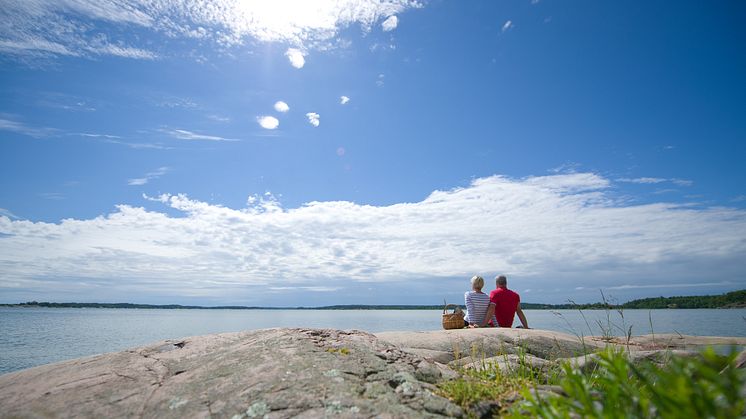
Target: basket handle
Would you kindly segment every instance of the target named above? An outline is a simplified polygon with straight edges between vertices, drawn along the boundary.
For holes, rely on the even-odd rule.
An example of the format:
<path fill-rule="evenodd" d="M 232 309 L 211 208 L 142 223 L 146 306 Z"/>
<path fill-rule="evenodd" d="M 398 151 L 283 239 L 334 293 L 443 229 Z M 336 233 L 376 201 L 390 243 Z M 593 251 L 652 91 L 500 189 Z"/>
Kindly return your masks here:
<path fill-rule="evenodd" d="M 453 307 L 454 311 L 454 313 L 460 312 L 461 310 L 462 309 L 458 306 L 454 304 L 446 304 L 443 310 L 443 314 L 447 314 L 446 313 L 449 307 Z"/>

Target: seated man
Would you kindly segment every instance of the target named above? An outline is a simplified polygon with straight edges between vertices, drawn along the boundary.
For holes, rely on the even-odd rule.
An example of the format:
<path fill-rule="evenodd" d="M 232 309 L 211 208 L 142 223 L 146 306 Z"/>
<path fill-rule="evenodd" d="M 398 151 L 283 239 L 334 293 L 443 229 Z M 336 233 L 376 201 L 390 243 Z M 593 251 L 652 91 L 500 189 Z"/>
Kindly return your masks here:
<path fill-rule="evenodd" d="M 490 305 L 488 311 L 485 316 L 485 322 L 490 321 L 494 313 L 498 327 L 512 327 L 514 316 L 517 313 L 524 329 L 529 328 L 526 318 L 520 307 L 520 298 L 518 294 L 507 288 L 507 280 L 505 276 L 501 275 L 496 278 L 496 289 L 490 293 Z"/>

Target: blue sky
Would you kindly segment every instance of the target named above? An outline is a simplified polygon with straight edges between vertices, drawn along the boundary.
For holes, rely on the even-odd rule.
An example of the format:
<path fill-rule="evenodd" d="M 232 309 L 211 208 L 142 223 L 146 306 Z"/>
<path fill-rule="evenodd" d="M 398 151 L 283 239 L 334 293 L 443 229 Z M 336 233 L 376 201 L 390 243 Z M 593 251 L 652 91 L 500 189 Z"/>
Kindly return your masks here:
<path fill-rule="evenodd" d="M 746 224 L 746 95 L 745 4 L 684 2 L 432 1 L 252 2 L 29 0 L 3 3 L 0 14 L 0 303 L 34 300 L 294 306 L 336 304 L 431 304 L 460 301 L 473 273 L 490 279 L 502 272 L 526 302 L 598 301 L 600 289 L 622 301 L 643 296 L 721 293 L 746 287 Z"/>

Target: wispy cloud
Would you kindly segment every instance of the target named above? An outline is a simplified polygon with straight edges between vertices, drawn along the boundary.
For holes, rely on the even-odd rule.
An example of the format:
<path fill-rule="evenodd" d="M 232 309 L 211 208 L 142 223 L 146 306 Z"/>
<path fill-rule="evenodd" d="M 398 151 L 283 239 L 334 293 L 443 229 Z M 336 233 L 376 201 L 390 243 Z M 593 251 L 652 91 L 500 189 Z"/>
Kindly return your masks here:
<path fill-rule="evenodd" d="M 289 111 L 289 106 L 286 102 L 282 101 L 277 101 L 274 105 L 274 109 L 278 112 L 285 113 Z"/>
<path fill-rule="evenodd" d="M 299 49 L 295 48 L 288 48 L 285 54 L 289 61 L 292 66 L 299 69 L 305 66 L 305 60 L 303 52 Z"/>
<path fill-rule="evenodd" d="M 171 168 L 163 166 L 151 172 L 146 173 L 143 177 L 138 178 L 128 179 L 127 184 L 131 186 L 138 186 L 147 184 L 150 180 L 157 179 L 163 176 L 169 172 Z"/>
<path fill-rule="evenodd" d="M 195 133 L 191 131 L 180 129 L 162 129 L 159 131 L 166 133 L 174 138 L 182 140 L 195 141 L 230 141 L 228 142 L 241 141 L 237 139 L 227 138 L 219 136 L 202 134 Z"/>
<path fill-rule="evenodd" d="M 219 122 L 229 122 L 232 120 L 228 117 L 212 114 L 207 116 L 210 119 Z"/>
<path fill-rule="evenodd" d="M 11 219 L 20 219 L 20 217 L 16 215 L 12 212 L 9 210 L 4 208 L 0 208 L 0 216 L 3 216 L 7 217 Z"/>
<path fill-rule="evenodd" d="M 41 106 L 75 112 L 95 112 L 100 104 L 88 98 L 84 98 L 79 96 L 57 92 L 47 92 L 42 94 L 41 98 L 36 103 Z"/>
<path fill-rule="evenodd" d="M 162 96 L 152 100 L 153 104 L 159 107 L 168 108 L 195 109 L 199 108 L 199 105 L 195 101 L 190 98 L 174 96 Z"/>
<path fill-rule="evenodd" d="M 279 42 L 303 49 L 328 48 L 334 45 L 332 41 L 342 29 L 357 23 L 367 33 L 375 23 L 387 19 L 384 29 L 396 24 L 395 15 L 408 9 L 422 7 L 420 2 L 407 0 L 349 0 L 302 2 L 277 0 L 257 1 L 217 0 L 206 2 L 195 0 L 129 0 L 125 2 L 74 0 L 24 0 L 3 3 L 3 24 L 0 28 L 0 52 L 11 55 L 34 56 L 83 56 L 110 55 L 136 59 L 156 59 L 160 54 L 149 49 L 147 40 L 154 34 L 162 35 L 164 41 L 177 38 L 213 42 L 220 47 L 243 45 L 250 38 L 265 42 Z M 110 30 L 111 26 L 122 30 Z M 137 31 L 137 36 L 128 34 Z"/>
<path fill-rule="evenodd" d="M 343 105 L 347 104 L 350 100 L 350 98 L 346 96 L 342 95 L 344 96 L 340 96 L 340 104 Z"/>
<path fill-rule="evenodd" d="M 87 133 L 86 133 L 78 133 L 77 135 L 84 137 L 93 138 L 117 139 L 123 138 L 120 136 L 108 134 Z"/>
<path fill-rule="evenodd" d="M 66 199 L 66 197 L 63 193 L 57 192 L 45 192 L 37 194 L 39 197 L 46 200 L 51 200 L 55 201 L 62 200 Z"/>
<path fill-rule="evenodd" d="M 306 113 L 306 118 L 307 116 L 308 121 L 312 126 L 317 127 L 320 125 L 320 116 L 318 113 L 312 112 L 308 112 L 310 113 Z"/>
<path fill-rule="evenodd" d="M 135 149 L 155 149 L 162 150 L 173 149 L 173 147 L 169 147 L 156 143 L 137 143 L 124 140 L 121 136 L 109 134 L 91 133 L 74 133 L 76 134 L 68 134 L 96 140 L 102 142 L 120 145 Z"/>
<path fill-rule="evenodd" d="M 395 15 L 393 15 L 384 20 L 381 25 L 383 31 L 386 32 L 392 31 L 397 28 L 398 24 L 398 17 Z"/>
<path fill-rule="evenodd" d="M 269 287 L 269 290 L 276 291 L 293 291 L 297 290 L 301 291 L 322 292 L 333 292 L 337 291 L 341 289 L 340 287 L 316 286 L 283 286 L 281 287 Z"/>
<path fill-rule="evenodd" d="M 724 286 L 731 285 L 734 283 L 726 281 L 721 282 L 708 282 L 684 284 L 675 283 L 673 284 L 629 284 L 614 286 L 606 287 L 606 289 L 611 290 L 620 290 L 643 289 L 672 288 L 682 288 L 703 287 Z"/>
<path fill-rule="evenodd" d="M 28 126 L 28 125 L 13 119 L 6 119 L 7 115 L 0 114 L 0 131 L 7 131 L 16 133 L 36 138 L 40 138 L 47 137 L 56 133 L 60 131 L 52 128 Z M 2 117 L 6 115 L 6 118 Z"/>
<path fill-rule="evenodd" d="M 674 179 L 669 179 L 671 182 L 679 186 L 692 186 L 694 182 L 690 180 L 673 178 Z"/>
<path fill-rule="evenodd" d="M 434 192 L 421 201 L 380 206 L 341 201 L 311 202 L 288 209 L 271 196 L 253 197 L 245 207 L 235 209 L 168 193 L 151 199 L 169 208 L 149 211 L 139 206 L 121 205 L 112 214 L 88 219 L 66 219 L 56 223 L 21 221 L 0 217 L 0 267 L 0 291 L 20 283 L 37 290 L 73 288 L 81 278 L 107 279 L 112 291 L 133 293 L 154 292 L 178 297 L 188 294 L 227 298 L 252 286 L 337 287 L 341 279 L 347 285 L 385 282 L 388 290 L 401 290 L 410 285 L 432 288 L 433 281 L 446 288 L 449 278 L 461 278 L 463 288 L 473 273 L 505 272 L 524 289 L 554 289 L 559 283 L 572 294 L 575 287 L 602 288 L 636 285 L 629 278 L 639 279 L 639 284 L 685 288 L 706 282 L 743 284 L 746 270 L 743 260 L 746 248 L 742 233 L 746 227 L 746 210 L 721 207 L 697 208 L 667 203 L 629 205 L 615 201 L 612 181 L 590 172 L 515 179 L 498 176 L 477 179 L 462 187 Z M 27 252 L 31 247 L 45 252 Z"/>
<path fill-rule="evenodd" d="M 693 185 L 693 181 L 689 180 L 682 179 L 676 178 L 668 178 L 646 177 L 641 177 L 637 178 L 619 178 L 615 180 L 618 182 L 628 183 L 645 184 L 658 184 L 668 182 L 672 183 L 678 186 L 689 186 Z"/>
<path fill-rule="evenodd" d="M 101 55 L 111 55 L 126 58 L 152 60 L 158 58 L 158 55 L 154 52 L 139 48 L 110 44 L 104 44 L 100 46 L 87 48 L 90 52 Z"/>
<path fill-rule="evenodd" d="M 279 127 L 279 120 L 276 118 L 272 116 L 258 116 L 257 118 L 257 122 L 262 128 L 270 130 L 273 130 Z"/>

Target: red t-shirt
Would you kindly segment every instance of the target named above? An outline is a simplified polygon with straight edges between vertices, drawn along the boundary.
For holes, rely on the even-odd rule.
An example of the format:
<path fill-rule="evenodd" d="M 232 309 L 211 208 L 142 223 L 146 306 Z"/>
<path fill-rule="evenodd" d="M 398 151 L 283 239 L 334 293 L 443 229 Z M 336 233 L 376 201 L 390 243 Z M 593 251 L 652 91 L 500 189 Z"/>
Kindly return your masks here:
<path fill-rule="evenodd" d="M 520 298 L 518 294 L 506 288 L 498 288 L 490 292 L 490 301 L 495 304 L 495 316 L 500 327 L 512 327 L 515 313 L 520 302 Z"/>

